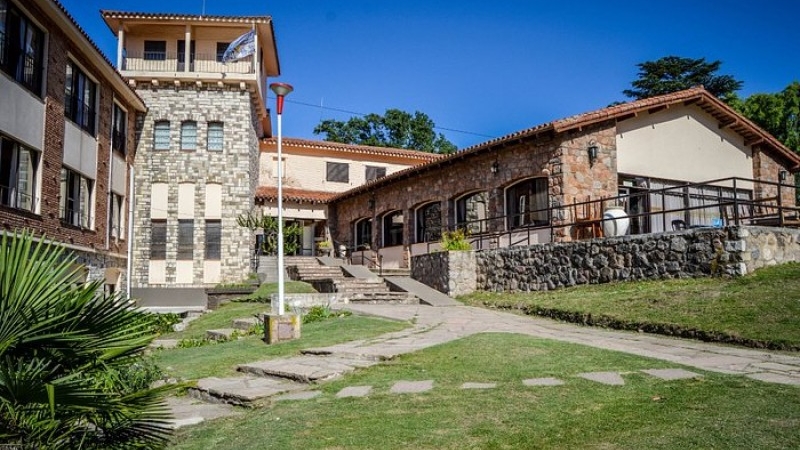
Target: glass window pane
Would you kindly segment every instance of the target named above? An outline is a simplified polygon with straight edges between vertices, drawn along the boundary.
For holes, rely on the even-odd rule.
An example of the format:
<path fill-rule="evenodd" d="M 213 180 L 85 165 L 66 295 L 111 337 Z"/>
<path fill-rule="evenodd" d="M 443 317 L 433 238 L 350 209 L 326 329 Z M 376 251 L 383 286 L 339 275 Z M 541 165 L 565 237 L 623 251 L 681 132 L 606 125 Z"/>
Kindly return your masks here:
<path fill-rule="evenodd" d="M 211 122 L 208 126 L 208 140 L 207 144 L 208 150 L 217 151 L 223 150 L 224 140 L 224 128 L 223 123 L 219 122 Z"/>
<path fill-rule="evenodd" d="M 170 146 L 170 122 L 166 121 L 160 121 L 155 123 L 154 132 L 154 150 L 168 150 Z"/>
<path fill-rule="evenodd" d="M 181 150 L 196 150 L 197 138 L 197 127 L 196 122 L 192 121 L 186 121 L 181 124 Z"/>

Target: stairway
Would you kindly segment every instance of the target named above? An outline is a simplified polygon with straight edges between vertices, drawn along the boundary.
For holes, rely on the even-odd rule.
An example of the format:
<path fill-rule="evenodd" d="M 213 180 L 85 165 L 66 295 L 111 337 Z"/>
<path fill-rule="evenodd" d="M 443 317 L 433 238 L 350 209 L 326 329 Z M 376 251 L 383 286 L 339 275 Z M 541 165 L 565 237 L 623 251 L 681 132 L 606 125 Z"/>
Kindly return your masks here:
<path fill-rule="evenodd" d="M 340 293 L 347 297 L 348 303 L 371 304 L 419 304 L 418 299 L 413 295 L 406 292 L 394 292 L 380 277 L 358 278 L 346 275 L 340 266 L 328 266 L 321 264 L 315 257 L 287 257 L 285 263 L 290 279 L 307 282 L 320 292 L 331 293 Z"/>

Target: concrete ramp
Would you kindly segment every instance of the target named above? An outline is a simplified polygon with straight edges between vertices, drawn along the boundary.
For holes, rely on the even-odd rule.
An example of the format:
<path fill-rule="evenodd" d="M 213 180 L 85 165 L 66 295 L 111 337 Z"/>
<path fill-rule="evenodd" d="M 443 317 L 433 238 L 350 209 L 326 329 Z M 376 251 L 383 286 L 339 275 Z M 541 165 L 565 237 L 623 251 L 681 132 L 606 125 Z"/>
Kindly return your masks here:
<path fill-rule="evenodd" d="M 376 279 L 379 277 L 366 267 L 362 265 L 341 265 L 342 269 L 348 276 L 360 279 Z"/>
<path fill-rule="evenodd" d="M 384 277 L 384 279 L 393 291 L 396 290 L 408 292 L 419 298 L 420 303 L 438 307 L 453 306 L 459 306 L 463 305 L 446 295 L 432 288 L 409 277 Z"/>
<path fill-rule="evenodd" d="M 344 260 L 338 258 L 330 257 L 319 257 L 315 259 L 317 259 L 319 263 L 325 266 L 328 266 L 339 267 L 344 265 Z"/>

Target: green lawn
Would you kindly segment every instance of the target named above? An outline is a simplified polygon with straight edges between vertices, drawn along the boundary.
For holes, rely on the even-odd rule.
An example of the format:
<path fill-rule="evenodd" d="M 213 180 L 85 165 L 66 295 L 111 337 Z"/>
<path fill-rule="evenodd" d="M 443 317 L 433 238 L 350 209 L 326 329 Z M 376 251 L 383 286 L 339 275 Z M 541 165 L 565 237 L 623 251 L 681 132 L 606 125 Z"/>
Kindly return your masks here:
<path fill-rule="evenodd" d="M 268 408 L 248 411 L 244 416 L 214 421 L 179 431 L 172 449 L 255 449 L 274 448 L 297 449 L 573 449 L 670 449 L 681 448 L 770 449 L 795 448 L 800 440 L 800 388 L 763 383 L 736 376 L 705 373 L 703 379 L 663 382 L 637 371 L 649 368 L 678 367 L 669 363 L 577 345 L 508 334 L 481 334 L 412 354 L 322 385 L 323 395 L 313 400 L 275 403 Z M 625 386 L 607 386 L 574 377 L 581 372 L 607 370 L 627 372 Z M 391 395 L 387 391 L 396 380 L 420 380 L 435 379 L 433 391 L 411 395 Z M 373 392 L 366 398 L 335 399 L 334 394 L 344 386 L 373 385 Z M 567 383 L 556 387 L 525 387 L 521 379 L 554 376 Z M 459 390 L 460 384 L 466 382 L 498 382 L 497 388 L 490 390 Z"/>
<path fill-rule="evenodd" d="M 749 276 L 732 279 L 709 278 L 589 285 L 547 292 L 515 293 L 496 293 L 478 292 L 458 299 L 468 304 L 520 310 L 525 312 L 581 322 L 591 322 L 615 327 L 636 329 L 649 324 L 657 328 L 696 330 L 732 337 L 734 342 L 738 340 L 753 340 L 748 345 L 767 344 L 777 348 L 800 349 L 800 264 L 793 263 L 762 269 Z"/>
<path fill-rule="evenodd" d="M 155 363 L 169 376 L 187 380 L 211 376 L 230 376 L 236 374 L 234 365 L 271 358 L 298 354 L 301 349 L 320 346 L 327 346 L 358 339 L 364 339 L 406 328 L 410 324 L 373 318 L 357 316 L 346 316 L 302 325 L 301 339 L 268 345 L 261 340 L 262 336 L 252 335 L 236 340 L 200 347 L 155 350 L 152 355 Z M 205 329 L 230 328 L 232 319 L 250 317 L 254 314 L 265 311 L 265 304 L 232 302 L 224 305 L 217 310 L 206 314 L 192 322 L 184 332 L 164 335 L 172 339 L 200 338 L 205 336 Z"/>

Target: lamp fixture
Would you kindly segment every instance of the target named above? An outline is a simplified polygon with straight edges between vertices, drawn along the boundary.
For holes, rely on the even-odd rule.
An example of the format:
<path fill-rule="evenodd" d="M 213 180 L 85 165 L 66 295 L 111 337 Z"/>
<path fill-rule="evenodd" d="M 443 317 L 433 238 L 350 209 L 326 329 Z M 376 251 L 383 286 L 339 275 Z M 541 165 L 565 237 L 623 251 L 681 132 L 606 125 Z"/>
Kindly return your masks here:
<path fill-rule="evenodd" d="M 496 174 L 499 170 L 499 163 L 496 161 L 494 161 L 490 167 L 491 173 Z"/>
<path fill-rule="evenodd" d="M 276 94 L 277 100 L 277 158 L 278 162 L 277 169 L 277 187 L 278 191 L 277 198 L 278 226 L 277 258 L 278 272 L 278 315 L 283 316 L 285 312 L 285 289 L 284 274 L 285 270 L 284 265 L 284 235 L 283 228 L 284 224 L 283 215 L 283 185 L 282 181 L 283 177 L 281 160 L 283 162 L 282 153 L 282 115 L 284 103 L 284 97 L 293 91 L 293 87 L 286 83 L 273 83 L 268 87 Z"/>
<path fill-rule="evenodd" d="M 589 161 L 589 165 L 592 166 L 596 160 L 598 156 L 599 149 L 599 145 L 593 140 L 591 141 L 590 141 L 588 146 L 587 149 Z"/>
<path fill-rule="evenodd" d="M 786 170 L 782 169 L 778 172 L 778 178 L 781 183 L 785 182 L 788 176 L 788 172 Z"/>

